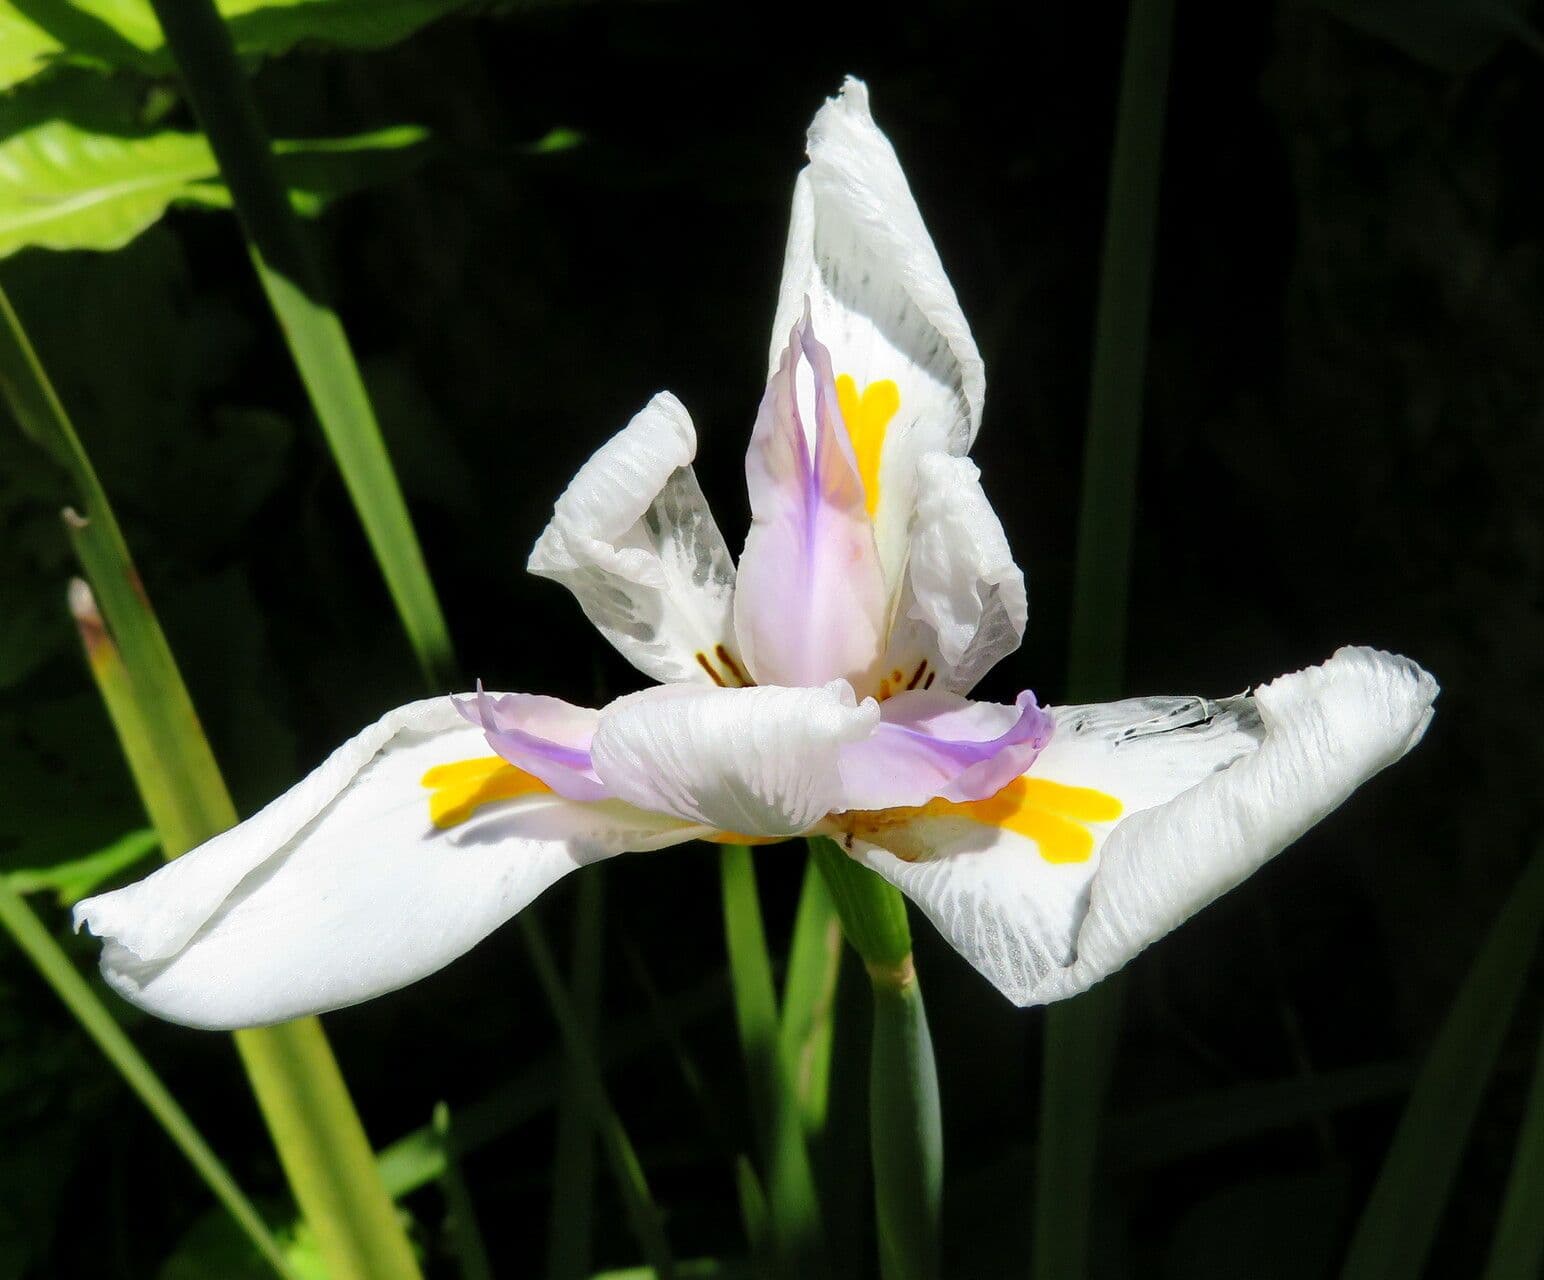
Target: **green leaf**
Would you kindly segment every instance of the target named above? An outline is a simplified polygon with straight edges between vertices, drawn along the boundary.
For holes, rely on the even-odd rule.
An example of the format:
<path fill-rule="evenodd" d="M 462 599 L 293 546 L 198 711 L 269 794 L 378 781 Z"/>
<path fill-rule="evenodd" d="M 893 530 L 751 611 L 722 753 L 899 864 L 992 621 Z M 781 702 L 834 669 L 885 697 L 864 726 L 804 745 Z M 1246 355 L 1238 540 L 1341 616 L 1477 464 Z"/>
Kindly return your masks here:
<path fill-rule="evenodd" d="M 1511 37 L 1539 51 L 1540 39 L 1527 22 L 1532 0 L 1317 0 L 1321 7 L 1368 34 L 1386 41 L 1411 58 L 1451 75 L 1468 74 L 1490 60 Z"/>
<path fill-rule="evenodd" d="M 813 1140 L 823 1132 L 827 1113 L 836 998 L 843 947 L 841 927 L 823 876 L 812 858 L 807 861 L 791 942 L 779 1030 L 780 1051 L 789 1071 L 798 1100 L 804 1130 Z"/>
<path fill-rule="evenodd" d="M 1070 624 L 1068 694 L 1072 701 L 1092 702 L 1120 696 L 1124 673 L 1137 463 L 1140 448 L 1163 136 L 1173 29 L 1174 0 L 1134 0 L 1128 10 L 1101 256 Z M 1046 1011 L 1031 1273 L 1037 1280 L 1081 1280 L 1088 1272 L 1088 1237 L 1100 1119 L 1118 1033 L 1123 979 L 1118 974 L 1091 991 Z"/>
<path fill-rule="evenodd" d="M 147 0 L 50 0 L 44 3 L 0 3 L 0 90 L 17 84 L 61 61 L 160 73 L 171 70 L 163 33 Z M 467 4 L 470 0 L 219 0 L 218 8 L 230 27 L 240 54 L 246 58 L 281 54 L 299 44 L 377 50 L 401 41 L 429 23 Z"/>
<path fill-rule="evenodd" d="M 1544 1270 L 1544 1216 L 1538 1209 L 1544 1202 L 1544 1038 L 1541 1038 L 1507 1188 L 1493 1239 L 1484 1280 L 1535 1280 Z"/>
<path fill-rule="evenodd" d="M 581 1280 L 590 1272 L 594 1210 L 594 1130 L 586 1094 L 576 1072 L 569 1072 L 560 1101 L 555 1157 L 553 1162 L 546 1273 L 550 1280 Z M 604 881 L 598 868 L 580 877 L 575 915 L 570 991 L 581 1034 L 593 1045 L 598 1032 L 604 935 Z"/>
<path fill-rule="evenodd" d="M 766 1195 L 773 1247 L 782 1270 L 791 1275 L 814 1275 L 824 1270 L 824 1235 L 817 1194 L 791 1071 L 782 1056 L 775 991 L 750 850 L 742 845 L 726 845 L 720 855 L 722 905 L 738 1031 L 748 1084 Z"/>
<path fill-rule="evenodd" d="M 120 248 L 156 222 L 172 204 L 209 208 L 230 207 L 209 142 L 201 134 L 170 131 L 131 136 L 92 131 L 65 119 L 50 119 L 0 140 L 0 259 L 26 248 L 110 250 Z M 421 161 L 426 131 L 412 126 L 398 126 L 345 138 L 277 142 L 278 165 L 296 208 L 309 214 L 319 211 L 330 199 L 378 181 L 397 177 Z"/>
<path fill-rule="evenodd" d="M 1497 917 L 1448 1012 L 1420 1072 L 1350 1246 L 1341 1280 L 1414 1280 L 1421 1275 L 1482 1098 L 1525 983 L 1544 925 L 1544 848 L 1532 858 Z"/>
<path fill-rule="evenodd" d="M 65 512 L 70 539 L 92 585 L 73 594 L 72 603 L 86 643 L 88 660 L 166 854 L 174 857 L 235 823 L 236 813 L 184 682 L 95 470 L 8 298 L 0 290 L 0 391 L 23 430 L 67 469 L 81 512 Z M 233 1036 L 294 1193 L 338 1279 L 351 1275 L 416 1278 L 417 1263 L 375 1169 L 374 1157 L 319 1020 L 308 1018 L 268 1028 L 239 1031 Z M 72 1012 L 89 1028 L 90 1009 L 71 1001 Z M 39 949 L 32 956 L 38 966 L 63 959 Z"/>
<path fill-rule="evenodd" d="M 9 874 L 11 889 L 22 894 L 49 891 L 55 892 L 59 906 L 69 907 L 90 894 L 102 883 L 151 856 L 159 847 L 159 839 L 151 829 L 143 828 L 126 834 L 104 848 L 82 857 L 41 869 L 21 869 Z"/>

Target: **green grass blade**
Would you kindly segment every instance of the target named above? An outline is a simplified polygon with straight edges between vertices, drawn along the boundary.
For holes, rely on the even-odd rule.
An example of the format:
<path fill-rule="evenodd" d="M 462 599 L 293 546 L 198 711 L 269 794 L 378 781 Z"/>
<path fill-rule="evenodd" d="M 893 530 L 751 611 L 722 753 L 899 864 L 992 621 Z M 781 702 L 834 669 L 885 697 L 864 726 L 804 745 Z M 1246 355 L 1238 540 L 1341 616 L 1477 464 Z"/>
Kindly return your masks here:
<path fill-rule="evenodd" d="M 151 0 L 195 112 L 212 147 L 246 235 L 250 254 L 426 679 L 433 687 L 448 688 L 455 667 L 449 634 L 357 364 L 339 318 L 326 299 L 321 274 L 281 181 L 275 158 L 241 68 L 230 33 L 211 0 Z"/>
<path fill-rule="evenodd" d="M 776 995 L 750 850 L 742 845 L 725 845 L 720 852 L 721 893 L 735 1011 L 767 1197 L 773 1243 L 781 1268 L 793 1275 L 810 1275 L 824 1269 L 824 1240 L 818 1198 L 791 1073 L 782 1056 Z"/>
<path fill-rule="evenodd" d="M 635 1237 L 651 1267 L 666 1280 L 676 1275 L 660 1211 L 653 1198 L 643 1167 L 607 1095 L 600 1065 L 590 1041 L 581 1034 L 579 1016 L 563 983 L 534 910 L 529 908 L 515 920 L 560 1029 L 574 1075 L 584 1089 L 595 1129 L 604 1149 Z"/>
<path fill-rule="evenodd" d="M 1069 701 L 1100 701 L 1119 695 L 1123 681 L 1136 475 L 1144 392 L 1161 152 L 1173 25 L 1173 0 L 1133 0 L 1129 10 L 1112 158 L 1096 318 L 1069 645 Z M 1087 1272 L 1088 1238 L 1099 1121 L 1118 1034 L 1122 987 L 1118 975 L 1082 996 L 1047 1010 L 1035 1199 L 1032 1271 L 1035 1280 L 1080 1280 Z"/>
<path fill-rule="evenodd" d="M 1380 1172 L 1354 1234 L 1342 1273 L 1342 1280 L 1414 1280 L 1422 1274 L 1471 1129 L 1528 974 L 1544 925 L 1544 848 L 1532 858 L 1494 922 L 1453 1003 L 1422 1066 Z"/>
<path fill-rule="evenodd" d="M 446 1229 L 464 1280 L 493 1280 L 493 1273 L 482 1237 L 478 1227 L 470 1195 L 461 1172 L 452 1136 L 451 1116 L 447 1104 L 440 1102 L 435 1107 L 432 1126 L 445 1154 L 444 1168 L 439 1180 L 447 1208 Z"/>
<path fill-rule="evenodd" d="M 22 426 L 68 469 L 85 514 L 67 513 L 72 540 L 105 619 L 94 619 L 101 644 L 98 659 L 90 662 L 137 785 L 167 857 L 176 856 L 235 823 L 235 811 L 187 691 L 97 477 L 8 300 L 0 292 L 0 388 Z M 415 1280 L 419 1272 L 410 1245 L 376 1171 L 374 1156 L 319 1022 L 313 1018 L 262 1030 L 238 1032 L 234 1038 L 297 1203 L 318 1241 L 333 1280 Z"/>
<path fill-rule="evenodd" d="M 824 878 L 812 860 L 807 860 L 791 941 L 779 1025 L 779 1053 L 787 1066 L 798 1101 L 803 1129 L 812 1142 L 819 1142 L 826 1124 L 835 1022 L 836 996 L 843 946 L 841 927 Z"/>
<path fill-rule="evenodd" d="M 249 1240 L 279 1276 L 291 1277 L 283 1252 L 259 1214 L 165 1086 L 61 948 L 11 885 L 0 877 L 0 923 L 190 1163 Z"/>
<path fill-rule="evenodd" d="M 11 872 L 8 877 L 11 888 L 24 895 L 44 891 L 52 891 L 59 906 L 69 907 L 89 895 L 111 878 L 148 859 L 160 849 L 159 840 L 153 830 L 143 828 L 125 834 L 104 847 L 84 856 L 42 868 L 24 868 Z"/>
<path fill-rule="evenodd" d="M 1544 1202 L 1544 1037 L 1541 1038 L 1508 1183 L 1483 1280 L 1535 1280 L 1544 1273 Z"/>
<path fill-rule="evenodd" d="M 812 861 L 824 877 L 845 936 L 864 961 L 873 990 L 874 1018 L 869 1077 L 870 1132 L 879 1252 L 883 1280 L 931 1280 L 940 1274 L 943 1152 L 936 1064 L 912 957 L 911 935 L 904 900 L 898 890 L 855 861 L 831 840 L 816 836 L 808 841 Z"/>
<path fill-rule="evenodd" d="M 584 1090 L 573 1072 L 565 1082 L 559 1110 L 557 1140 L 553 1172 L 546 1273 L 550 1280 L 582 1280 L 590 1272 L 594 1182 L 594 1131 Z M 581 1034 L 593 1044 L 598 1026 L 603 953 L 604 881 L 598 868 L 581 874 L 575 916 L 571 993 Z"/>

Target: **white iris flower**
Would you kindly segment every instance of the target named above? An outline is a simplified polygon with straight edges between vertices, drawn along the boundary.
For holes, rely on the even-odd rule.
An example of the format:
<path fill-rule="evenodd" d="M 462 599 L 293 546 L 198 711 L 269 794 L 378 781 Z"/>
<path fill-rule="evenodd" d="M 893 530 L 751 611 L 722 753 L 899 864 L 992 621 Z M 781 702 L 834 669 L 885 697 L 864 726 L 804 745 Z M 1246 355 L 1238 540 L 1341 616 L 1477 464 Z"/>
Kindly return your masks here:
<path fill-rule="evenodd" d="M 692 472 L 696 433 L 682 404 L 663 392 L 588 461 L 560 499 L 528 567 L 569 587 L 592 622 L 638 669 L 662 684 L 593 711 L 529 693 L 418 701 L 385 714 L 260 813 L 137 883 L 80 903 L 75 920 L 103 940 L 102 972 L 121 995 L 158 1016 L 204 1028 L 263 1024 L 356 1003 L 410 983 L 448 964 L 576 866 L 697 839 L 762 842 L 825 834 L 909 896 L 968 961 L 1020 1006 L 1084 990 L 1265 862 L 1418 742 L 1431 716 L 1436 682 L 1410 660 L 1357 648 L 1233 698 L 1165 697 L 1056 708 L 971 702 L 966 695 L 986 671 L 1020 644 L 1027 614 L 1024 582 L 968 454 L 983 414 L 984 366 L 890 144 L 872 122 L 865 86 L 852 79 L 815 117 L 795 195 L 766 388 L 745 460 L 753 520 L 737 569 Z"/>

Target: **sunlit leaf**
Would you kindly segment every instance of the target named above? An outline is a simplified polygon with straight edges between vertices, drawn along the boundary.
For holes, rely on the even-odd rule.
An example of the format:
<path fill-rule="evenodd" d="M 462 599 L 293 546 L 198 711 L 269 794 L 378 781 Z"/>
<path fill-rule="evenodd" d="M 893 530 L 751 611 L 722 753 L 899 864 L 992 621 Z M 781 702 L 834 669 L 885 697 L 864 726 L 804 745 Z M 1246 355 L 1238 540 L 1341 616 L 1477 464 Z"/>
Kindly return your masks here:
<path fill-rule="evenodd" d="M 105 847 L 82 857 L 43 868 L 18 870 L 10 874 L 12 888 L 23 894 L 45 891 L 54 891 L 60 906 L 71 906 L 119 873 L 145 860 L 159 848 L 159 841 L 153 831 L 145 827 L 126 834 Z"/>
<path fill-rule="evenodd" d="M 0 3 L 0 88 L 11 87 L 61 61 L 85 62 L 163 73 L 170 71 L 161 30 L 147 0 L 55 0 L 47 5 Z M 248 57 L 275 55 L 301 44 L 362 49 L 382 48 L 402 40 L 430 22 L 466 5 L 469 0 L 219 0 L 218 8 L 229 24 L 239 52 Z"/>
<path fill-rule="evenodd" d="M 163 131 L 138 137 L 92 132 L 60 118 L 21 131 L 0 142 L 0 258 L 28 248 L 112 250 L 123 246 L 158 220 L 172 204 L 225 208 L 231 203 L 206 138 L 193 132 Z M 399 126 L 345 138 L 279 142 L 274 145 L 297 208 L 307 213 L 318 211 L 329 199 L 376 181 L 396 176 L 417 163 L 426 132 L 413 126 Z"/>

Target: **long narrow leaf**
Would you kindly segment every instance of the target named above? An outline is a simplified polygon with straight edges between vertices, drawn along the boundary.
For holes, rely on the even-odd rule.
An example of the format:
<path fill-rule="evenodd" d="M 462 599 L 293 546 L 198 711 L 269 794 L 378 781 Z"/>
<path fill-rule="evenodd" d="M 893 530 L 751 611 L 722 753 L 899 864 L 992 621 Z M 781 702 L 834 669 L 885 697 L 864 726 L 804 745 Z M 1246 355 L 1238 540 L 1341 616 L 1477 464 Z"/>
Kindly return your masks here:
<path fill-rule="evenodd" d="M 249 252 L 426 679 L 433 686 L 445 689 L 455 668 L 448 631 L 354 355 L 337 314 L 327 300 L 320 270 L 284 189 L 275 158 L 241 68 L 231 36 L 211 0 L 151 0 L 194 110 L 212 147 L 246 235 Z"/>
<path fill-rule="evenodd" d="M 461 1173 L 459 1161 L 452 1139 L 452 1125 L 448 1105 L 442 1102 L 435 1106 L 432 1127 L 445 1153 L 444 1167 L 440 1180 L 447 1211 L 447 1231 L 464 1280 L 492 1280 L 493 1273 L 482 1237 L 477 1224 L 470 1194 Z"/>
<path fill-rule="evenodd" d="M 1471 1129 L 1544 931 L 1544 850 L 1536 852 L 1502 908 L 1454 1000 L 1421 1069 L 1379 1175 L 1353 1236 L 1341 1280 L 1416 1280 L 1422 1273 Z"/>
<path fill-rule="evenodd" d="M 131 769 L 166 856 L 174 857 L 233 824 L 236 814 L 187 691 L 99 481 L 7 298 L 0 292 L 0 389 L 22 426 L 67 468 L 85 514 L 66 512 L 73 543 L 105 618 L 102 634 L 122 657 L 123 681 L 101 685 Z M 311 1018 L 266 1029 L 237 1032 L 234 1039 L 296 1200 L 316 1236 L 334 1280 L 407 1280 L 418 1275 L 411 1248 L 376 1172 L 374 1156 L 318 1020 Z"/>
<path fill-rule="evenodd" d="M 292 1276 L 282 1250 L 259 1214 L 177 1102 L 55 940 L 7 881 L 0 877 L 0 923 L 29 959 L 190 1163 L 253 1245 L 279 1276 Z"/>
<path fill-rule="evenodd" d="M 1544 1039 L 1542 1035 L 1534 1063 L 1534 1070 L 1507 1187 L 1493 1240 L 1484 1280 L 1536 1280 L 1544 1271 L 1544 1197 Z"/>
<path fill-rule="evenodd" d="M 594 1182 L 594 1131 L 586 1094 L 576 1075 L 571 1073 L 565 1084 L 560 1105 L 556 1149 L 553 1170 L 546 1273 L 550 1280 L 580 1280 L 590 1272 Z M 602 872 L 597 869 L 585 873 L 580 880 L 575 917 L 571 993 L 580 1032 L 593 1044 L 599 1023 L 604 907 Z"/>
<path fill-rule="evenodd" d="M 515 918 L 539 980 L 552 1007 L 576 1078 L 586 1092 L 591 1118 L 607 1156 L 635 1236 L 654 1270 L 666 1280 L 674 1275 L 674 1267 L 660 1211 L 653 1198 L 643 1167 L 606 1093 L 601 1068 L 590 1041 L 581 1033 L 579 1018 L 558 974 L 557 966 L 532 908 Z"/>
<path fill-rule="evenodd" d="M 841 926 L 823 876 L 812 860 L 807 860 L 790 946 L 779 1025 L 780 1054 L 787 1065 L 797 1097 L 805 1133 L 813 1143 L 820 1139 L 826 1124 L 838 979 L 843 951 Z"/>
<path fill-rule="evenodd" d="M 1103 244 L 1094 343 L 1069 646 L 1069 701 L 1080 702 L 1118 697 L 1123 680 L 1136 474 L 1145 379 L 1160 162 L 1173 24 L 1173 0 L 1132 0 L 1128 15 Z M 1047 1011 L 1035 1200 L 1032 1273 L 1037 1280 L 1080 1280 L 1085 1274 L 1099 1119 L 1117 1036 L 1122 990 L 1119 976 L 1076 999 Z"/>
<path fill-rule="evenodd" d="M 773 1243 L 782 1268 L 790 1275 L 811 1275 L 823 1269 L 824 1241 L 818 1201 L 792 1076 L 782 1056 L 775 989 L 750 851 L 746 846 L 726 845 L 720 852 L 722 901 L 736 1016 L 763 1169 Z"/>

